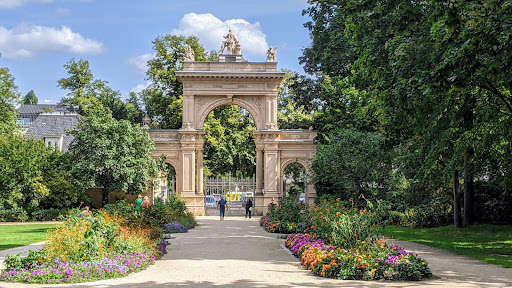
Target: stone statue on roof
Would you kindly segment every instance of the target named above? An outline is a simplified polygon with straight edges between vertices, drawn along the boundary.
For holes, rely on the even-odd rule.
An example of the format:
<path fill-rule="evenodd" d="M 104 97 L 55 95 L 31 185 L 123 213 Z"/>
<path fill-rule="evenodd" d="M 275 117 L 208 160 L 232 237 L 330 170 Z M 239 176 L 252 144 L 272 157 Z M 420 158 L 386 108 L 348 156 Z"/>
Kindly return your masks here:
<path fill-rule="evenodd" d="M 195 60 L 194 55 L 194 51 L 191 47 L 187 45 L 186 47 L 185 45 L 185 56 L 184 60 L 187 61 L 193 61 Z"/>
<path fill-rule="evenodd" d="M 223 54 L 224 49 L 227 49 L 227 54 L 230 55 L 241 55 L 241 45 L 235 36 L 232 32 L 232 30 L 229 30 L 228 34 L 222 37 L 226 39 L 227 40 L 223 41 L 219 54 Z"/>
<path fill-rule="evenodd" d="M 277 51 L 277 47 L 276 45 L 274 49 L 274 47 L 270 46 L 267 51 L 267 55 L 266 62 L 275 62 L 276 60 L 275 55 L 276 57 Z"/>

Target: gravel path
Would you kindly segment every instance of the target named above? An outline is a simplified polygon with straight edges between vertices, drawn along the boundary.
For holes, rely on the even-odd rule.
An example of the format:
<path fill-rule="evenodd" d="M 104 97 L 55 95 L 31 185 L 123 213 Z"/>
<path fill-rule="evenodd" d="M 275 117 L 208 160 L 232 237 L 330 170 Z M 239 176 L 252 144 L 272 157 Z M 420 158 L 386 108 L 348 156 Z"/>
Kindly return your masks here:
<path fill-rule="evenodd" d="M 205 287 L 408 287 L 512 287 L 512 269 L 506 269 L 417 244 L 391 240 L 397 244 L 426 258 L 436 278 L 431 280 L 416 282 L 390 282 L 346 281 L 320 278 L 301 268 L 298 260 L 291 255 L 283 248 L 284 240 L 263 230 L 255 218 L 251 221 L 244 221 L 242 217 L 228 217 L 223 221 L 219 221 L 217 217 L 206 216 L 197 218 L 199 226 L 184 234 L 174 234 L 167 255 L 144 271 L 121 278 L 81 284 L 61 285 L 32 285 L 0 282 L 0 287 Z"/>

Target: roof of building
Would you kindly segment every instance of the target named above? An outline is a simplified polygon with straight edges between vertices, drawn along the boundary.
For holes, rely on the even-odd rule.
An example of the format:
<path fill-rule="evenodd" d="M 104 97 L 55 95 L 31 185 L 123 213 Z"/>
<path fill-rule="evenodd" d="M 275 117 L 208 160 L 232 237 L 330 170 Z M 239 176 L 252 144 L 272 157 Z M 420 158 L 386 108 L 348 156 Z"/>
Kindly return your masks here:
<path fill-rule="evenodd" d="M 74 137 L 66 132 L 69 129 L 73 129 L 77 125 L 80 120 L 81 116 L 79 114 L 61 115 L 48 115 L 42 114 L 37 117 L 29 128 L 25 134 L 26 137 L 32 137 L 36 139 L 43 139 L 44 137 L 59 136 L 64 135 L 64 138 L 62 147 L 62 151 L 67 151 L 70 144 Z"/>
<path fill-rule="evenodd" d="M 46 109 L 50 109 L 57 110 L 58 106 L 57 104 L 27 104 L 19 107 L 18 110 L 20 114 L 38 114 L 45 111 Z"/>

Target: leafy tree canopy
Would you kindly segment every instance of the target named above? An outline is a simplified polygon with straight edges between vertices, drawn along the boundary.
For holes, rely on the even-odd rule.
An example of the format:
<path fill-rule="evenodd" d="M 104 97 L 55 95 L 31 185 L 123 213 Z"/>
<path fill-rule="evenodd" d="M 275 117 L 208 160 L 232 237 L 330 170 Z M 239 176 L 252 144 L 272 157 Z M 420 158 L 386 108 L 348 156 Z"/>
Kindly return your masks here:
<path fill-rule="evenodd" d="M 38 104 L 38 99 L 33 90 L 30 90 L 24 97 L 22 101 L 22 104 L 26 105 L 29 104 Z"/>
<path fill-rule="evenodd" d="M 390 155 L 382 147 L 384 144 L 384 138 L 379 134 L 372 132 L 360 132 L 355 130 L 341 129 L 337 129 L 330 134 L 326 143 L 318 146 L 317 152 L 314 158 L 311 162 L 312 179 L 315 184 L 315 189 L 320 196 L 326 194 L 332 194 L 341 196 L 345 200 L 352 198 L 356 199 L 361 194 L 375 194 L 377 190 L 386 186 L 389 180 L 391 167 L 390 162 Z"/>
<path fill-rule="evenodd" d="M 110 88 L 107 81 L 99 80 L 95 80 L 88 61 L 80 59 L 80 60 L 71 59 L 64 65 L 69 77 L 58 80 L 58 85 L 61 89 L 70 91 L 67 99 L 63 99 L 61 102 L 79 106 L 80 114 L 85 115 L 99 113 L 105 113 L 111 115 L 118 120 L 127 118 L 127 112 L 121 97 L 120 92 Z"/>
<path fill-rule="evenodd" d="M 106 201 L 109 193 L 118 190 L 133 194 L 141 193 L 146 188 L 152 176 L 156 175 L 156 162 L 151 156 L 153 142 L 148 133 L 139 125 L 134 125 L 126 120 L 116 120 L 111 117 L 91 115 L 83 118 L 72 133 L 74 137 L 69 150 L 73 164 L 72 173 L 79 183 L 80 188 L 103 187 L 103 199 Z"/>
<path fill-rule="evenodd" d="M 0 200 L 0 207 L 8 208 L 24 208 L 28 213 L 39 207 L 50 208 L 57 208 L 68 207 L 76 203 L 79 198 L 79 194 L 74 187 L 72 178 L 70 175 L 71 166 L 65 154 L 52 147 L 46 147 L 42 140 L 27 139 L 22 135 L 15 133 L 0 135 Z"/>
<path fill-rule="evenodd" d="M 16 114 L 15 105 L 19 99 L 20 95 L 14 82 L 14 79 L 7 68 L 0 68 L 0 134 L 9 133 L 16 129 Z"/>

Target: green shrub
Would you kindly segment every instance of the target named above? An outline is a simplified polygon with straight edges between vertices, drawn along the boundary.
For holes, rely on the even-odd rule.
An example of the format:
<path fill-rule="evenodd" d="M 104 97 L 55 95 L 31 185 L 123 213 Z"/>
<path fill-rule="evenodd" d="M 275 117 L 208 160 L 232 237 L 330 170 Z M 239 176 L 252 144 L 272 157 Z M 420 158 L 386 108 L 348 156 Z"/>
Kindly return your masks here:
<path fill-rule="evenodd" d="M 37 210 L 33 212 L 32 213 L 30 218 L 34 221 L 53 221 L 67 215 L 69 210 L 70 209 L 60 209 L 50 208 L 52 209 L 47 209 Z"/>
<path fill-rule="evenodd" d="M 403 217 L 401 219 L 400 225 L 407 227 L 421 228 L 434 227 L 444 225 L 452 222 L 452 212 L 453 214 L 452 207 L 449 203 L 442 203 L 438 201 L 434 201 L 426 205 L 420 205 L 407 210 L 403 213 Z"/>
<path fill-rule="evenodd" d="M 109 204 L 104 206 L 104 209 L 108 215 L 120 221 L 122 225 L 138 225 L 144 228 L 158 227 L 160 228 L 165 224 L 176 220 L 188 229 L 195 228 L 195 221 L 193 215 L 188 211 L 184 201 L 177 195 L 171 195 L 165 203 L 157 202 L 147 208 L 143 208 L 141 211 L 137 211 L 134 206 L 123 201 L 115 204 Z"/>
<path fill-rule="evenodd" d="M 346 249 L 353 248 L 360 245 L 362 241 L 369 242 L 375 239 L 377 235 L 375 227 L 378 222 L 378 218 L 375 214 L 364 209 L 352 208 L 354 209 L 348 209 L 344 206 L 344 202 L 340 200 L 332 201 L 325 199 L 322 203 L 313 205 L 307 212 L 307 218 L 310 222 L 310 227 L 304 231 L 311 234 L 315 237 L 318 237 L 331 244 Z"/>
<path fill-rule="evenodd" d="M 0 209 L 0 222 L 24 222 L 28 220 L 29 218 L 27 213 L 24 209 L 20 208 L 12 208 L 10 209 Z"/>

